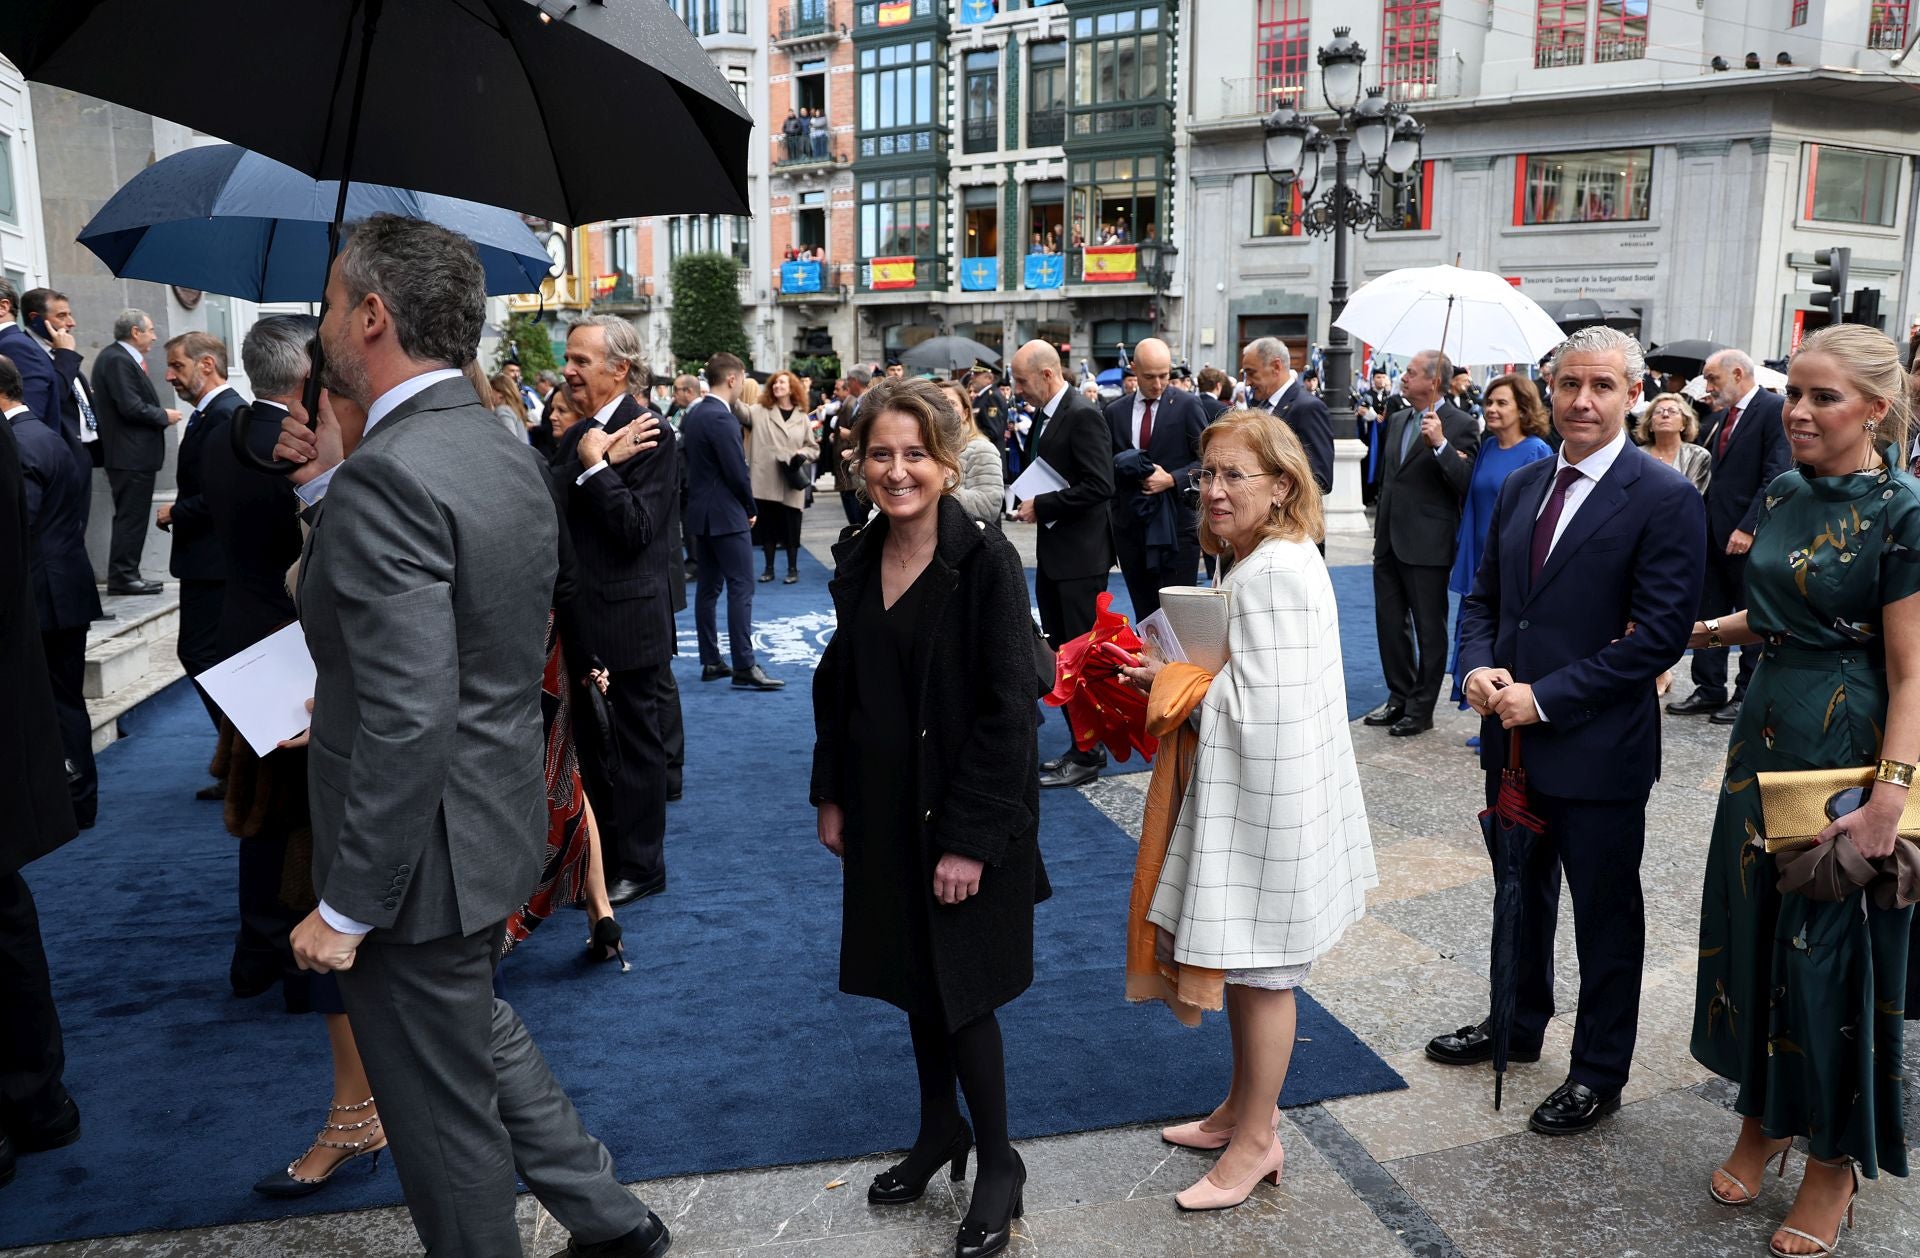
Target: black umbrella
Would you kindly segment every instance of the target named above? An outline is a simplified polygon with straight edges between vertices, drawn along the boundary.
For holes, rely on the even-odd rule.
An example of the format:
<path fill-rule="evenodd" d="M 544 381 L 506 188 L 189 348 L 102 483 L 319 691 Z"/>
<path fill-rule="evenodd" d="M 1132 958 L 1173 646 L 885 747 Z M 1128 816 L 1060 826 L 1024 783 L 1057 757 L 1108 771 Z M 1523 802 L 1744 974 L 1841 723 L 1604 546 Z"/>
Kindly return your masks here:
<path fill-rule="evenodd" d="M 1493 915 L 1489 1033 L 1492 1043 L 1496 1081 L 1493 1107 L 1500 1109 L 1515 1007 L 1519 943 L 1525 908 L 1523 890 L 1525 870 L 1534 845 L 1545 830 L 1544 822 L 1528 808 L 1526 773 L 1521 763 L 1520 733 L 1511 733 L 1508 757 L 1494 805 L 1478 815 L 1492 864 L 1495 883 Z"/>
<path fill-rule="evenodd" d="M 1662 372 L 1690 377 L 1699 373 L 1707 359 L 1729 347 L 1719 343 L 1702 339 L 1682 339 L 1662 344 L 1646 356 L 1646 362 L 1649 367 Z"/>
<path fill-rule="evenodd" d="M 1584 297 L 1564 301 L 1540 303 L 1543 310 L 1560 325 L 1624 324 L 1637 324 L 1641 317 L 1637 309 L 1618 302 Z"/>
<path fill-rule="evenodd" d="M 901 353 L 898 358 L 902 365 L 919 370 L 939 370 L 956 371 L 972 366 L 976 361 L 991 365 L 1000 362 L 1000 355 L 990 348 L 970 338 L 949 335 L 933 337 Z"/>

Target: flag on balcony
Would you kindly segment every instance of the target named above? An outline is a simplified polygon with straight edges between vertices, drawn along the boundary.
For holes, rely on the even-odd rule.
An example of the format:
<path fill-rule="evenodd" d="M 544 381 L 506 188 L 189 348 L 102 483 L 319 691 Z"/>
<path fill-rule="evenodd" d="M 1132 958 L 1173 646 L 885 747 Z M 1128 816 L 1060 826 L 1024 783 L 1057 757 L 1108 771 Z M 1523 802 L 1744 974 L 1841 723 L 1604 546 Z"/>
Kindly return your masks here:
<path fill-rule="evenodd" d="M 961 0 L 961 20 L 963 24 L 974 24 L 988 21 L 996 15 L 997 0 Z"/>
<path fill-rule="evenodd" d="M 882 0 L 878 8 L 877 25 L 884 27 L 907 23 L 913 16 L 913 0 Z"/>
<path fill-rule="evenodd" d="M 961 286 L 963 291 L 994 291 L 999 289 L 999 259 L 990 257 L 965 258 L 961 263 Z"/>
<path fill-rule="evenodd" d="M 1137 279 L 1137 248 L 1131 244 L 1112 246 L 1091 246 L 1084 249 L 1083 279 L 1088 282 L 1130 282 Z"/>
<path fill-rule="evenodd" d="M 822 265 L 816 261 L 793 260 L 784 262 L 781 267 L 781 292 L 788 294 L 816 293 L 821 291 L 822 277 Z"/>
<path fill-rule="evenodd" d="M 869 287 L 874 290 L 909 289 L 916 286 L 915 258 L 909 256 L 877 258 L 871 259 Z"/>
<path fill-rule="evenodd" d="M 619 272 L 608 274 L 599 274 L 591 277 L 591 296 L 597 300 L 603 300 L 612 295 L 621 277 Z"/>
<path fill-rule="evenodd" d="M 1030 254 L 1025 257 L 1023 287 L 1029 290 L 1057 289 L 1063 286 L 1065 267 L 1065 257 L 1058 254 Z"/>

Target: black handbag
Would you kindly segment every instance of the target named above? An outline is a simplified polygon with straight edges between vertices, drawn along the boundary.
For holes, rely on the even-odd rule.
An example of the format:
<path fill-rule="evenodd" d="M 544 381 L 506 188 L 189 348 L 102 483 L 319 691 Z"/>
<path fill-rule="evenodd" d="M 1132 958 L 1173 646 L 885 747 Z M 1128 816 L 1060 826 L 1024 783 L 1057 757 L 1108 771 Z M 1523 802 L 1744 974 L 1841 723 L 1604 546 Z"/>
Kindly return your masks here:
<path fill-rule="evenodd" d="M 1037 682 L 1037 697 L 1043 697 L 1052 691 L 1056 683 L 1057 655 L 1038 626 L 1033 625 L 1034 660 Z"/>
<path fill-rule="evenodd" d="M 809 464 L 804 455 L 795 454 L 790 460 L 780 465 L 781 474 L 786 485 L 791 489 L 803 491 L 811 487 L 813 480 L 809 470 Z"/>

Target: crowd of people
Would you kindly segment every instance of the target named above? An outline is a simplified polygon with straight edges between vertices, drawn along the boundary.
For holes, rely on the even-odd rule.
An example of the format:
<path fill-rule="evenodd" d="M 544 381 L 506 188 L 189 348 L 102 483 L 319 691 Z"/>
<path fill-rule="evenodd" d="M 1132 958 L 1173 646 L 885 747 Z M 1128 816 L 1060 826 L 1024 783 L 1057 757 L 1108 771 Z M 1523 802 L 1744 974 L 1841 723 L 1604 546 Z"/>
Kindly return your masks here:
<path fill-rule="evenodd" d="M 667 890 L 667 828 L 685 757 L 673 619 L 693 591 L 702 681 L 777 691 L 752 648 L 755 586 L 800 580 L 800 524 L 824 476 L 847 520 L 833 555 L 835 630 L 812 680 L 817 839 L 844 866 L 840 988 L 902 1010 L 920 1089 L 917 1139 L 866 1191 L 876 1208 L 917 1201 L 937 1172 L 978 1171 L 954 1252 L 980 1258 L 1007 1248 L 1028 1176 L 1008 1133 L 1008 1056 L 995 1011 L 1033 984 L 1035 908 L 1049 898 L 1039 793 L 1097 777 L 1105 755 L 1080 732 L 1046 758 L 1035 701 L 1051 687 L 1032 621 L 1056 647 L 1089 632 L 1116 565 L 1138 619 L 1204 578 L 1229 595 L 1225 663 L 1212 670 L 1142 651 L 1117 663 L 1157 739 L 1128 917 L 1125 990 L 1191 1021 L 1226 1012 L 1233 1072 L 1217 1108 L 1162 1135 L 1220 1158 L 1176 1199 L 1184 1210 L 1231 1208 L 1285 1172 L 1276 1105 L 1295 1049 L 1295 991 L 1359 918 L 1378 879 L 1354 748 L 1322 503 L 1335 478 L 1331 414 L 1282 340 L 1244 345 L 1239 376 L 1184 369 L 1158 338 L 1138 342 L 1116 395 L 1089 394 L 1046 340 L 939 381 L 856 367 L 825 390 L 790 370 L 759 379 L 727 352 L 670 381 L 653 377 L 632 324 L 600 315 L 570 326 L 560 373 L 479 369 L 484 281 L 470 245 L 440 227 L 382 215 L 353 227 L 330 275 L 323 315 L 261 318 L 240 348 L 253 401 L 229 386 L 226 344 L 193 331 L 163 346 L 178 409 L 162 407 L 146 370 L 153 321 L 128 309 L 85 379 L 65 297 L 0 289 L 0 667 L 24 683 L 0 725 L 9 763 L 0 922 L 12 1030 L 0 1069 L 0 1164 L 79 1138 L 79 1107 L 60 1081 L 60 1031 L 24 866 L 91 825 L 99 805 L 76 666 L 100 604 L 83 542 L 93 466 L 107 466 L 116 513 L 108 591 L 139 594 L 147 582 L 122 520 L 151 512 L 150 443 L 183 420 L 178 495 L 156 511 L 180 593 L 180 660 L 191 676 L 298 619 L 317 669 L 309 730 L 259 757 L 205 694 L 221 820 L 238 844 L 232 989 L 323 1014 L 335 1084 L 312 1146 L 255 1187 L 276 1198 L 321 1192 L 345 1164 L 389 1152 L 429 1253 L 517 1254 L 516 1175 L 573 1237 L 563 1253 L 662 1256 L 669 1229 L 618 1180 L 492 979 L 501 958 L 564 905 L 587 906 L 594 962 L 625 963 L 618 909 Z M 1568 1076 L 1531 1114 L 1543 1135 L 1585 1133 L 1619 1108 L 1635 1050 L 1646 935 L 1639 868 L 1661 752 L 1659 695 L 1690 648 L 1694 689 L 1666 711 L 1732 727 L 1705 872 L 1693 1054 L 1736 1085 L 1741 1136 L 1707 1186 L 1728 1207 L 1752 1203 L 1766 1167 L 1806 1136 L 1809 1167 L 1772 1252 L 1829 1253 L 1864 1175 L 1907 1173 L 1900 1068 L 1918 858 L 1898 833 L 1920 746 L 1920 484 L 1908 473 L 1914 392 L 1892 340 L 1843 325 L 1810 335 L 1774 396 L 1739 349 L 1705 361 L 1711 412 L 1650 375 L 1637 341 L 1605 326 L 1575 330 L 1539 371 L 1474 380 L 1431 348 L 1357 398 L 1369 424 L 1376 638 L 1388 700 L 1363 719 L 1397 738 L 1428 733 L 1444 682 L 1476 714 L 1490 809 L 1519 772 L 1538 835 L 1524 860 L 1510 1060 L 1537 1060 L 1554 1007 L 1554 930 L 1563 875 L 1572 900 L 1580 994 Z M 1814 849 L 1767 855 L 1766 774 L 1864 766 L 1872 790 L 1836 799 Z M 1433 1037 L 1430 1058 L 1468 1068 L 1495 1057 L 1491 1019 Z M 1043 459 L 1059 487 L 1009 500 L 1006 487 Z M 1036 525 L 1033 599 L 1008 530 Z"/>

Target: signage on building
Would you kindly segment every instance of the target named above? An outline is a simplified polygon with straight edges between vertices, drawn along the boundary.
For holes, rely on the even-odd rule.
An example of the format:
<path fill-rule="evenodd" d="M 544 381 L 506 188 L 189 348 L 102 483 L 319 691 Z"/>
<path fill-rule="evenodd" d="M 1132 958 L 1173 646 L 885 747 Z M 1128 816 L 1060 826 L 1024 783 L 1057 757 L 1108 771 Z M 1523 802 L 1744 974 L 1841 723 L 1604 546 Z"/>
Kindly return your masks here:
<path fill-rule="evenodd" d="M 1660 279 L 1658 272 L 1652 269 L 1606 269 L 1595 268 L 1535 271 L 1524 275 L 1524 291 L 1538 301 L 1582 297 L 1599 298 L 1643 299 L 1657 291 Z M 1510 281 L 1518 277 L 1508 276 Z"/>
<path fill-rule="evenodd" d="M 878 7 L 877 24 L 882 27 L 898 25 L 908 22 L 913 16 L 913 0 L 882 0 Z"/>
<path fill-rule="evenodd" d="M 821 291 L 822 277 L 822 265 L 816 261 L 791 260 L 782 263 L 780 274 L 781 291 L 786 294 L 816 293 Z"/>
<path fill-rule="evenodd" d="M 879 257 L 871 260 L 869 287 L 874 290 L 909 289 L 916 286 L 915 257 Z"/>
<path fill-rule="evenodd" d="M 1137 278 L 1137 248 L 1131 245 L 1089 246 L 1084 249 L 1083 277 L 1088 282 L 1131 282 Z"/>
<path fill-rule="evenodd" d="M 1065 257 L 1058 254 L 1032 254 L 1025 257 L 1024 265 L 1023 288 L 1030 290 L 1056 289 L 1063 286 Z"/>
<path fill-rule="evenodd" d="M 977 257 L 964 259 L 961 265 L 961 287 L 963 291 L 994 291 L 999 289 L 999 260 L 995 258 L 983 258 Z"/>

